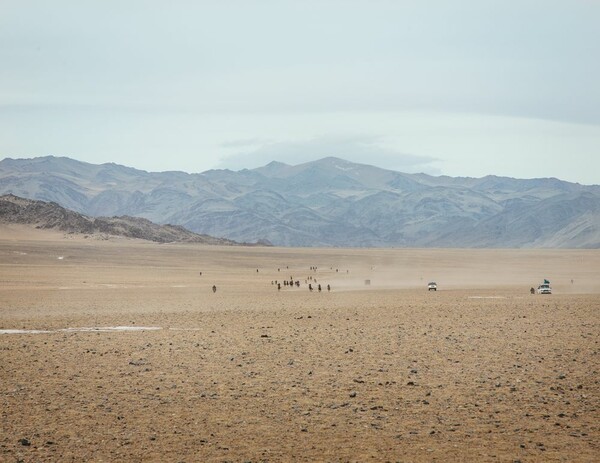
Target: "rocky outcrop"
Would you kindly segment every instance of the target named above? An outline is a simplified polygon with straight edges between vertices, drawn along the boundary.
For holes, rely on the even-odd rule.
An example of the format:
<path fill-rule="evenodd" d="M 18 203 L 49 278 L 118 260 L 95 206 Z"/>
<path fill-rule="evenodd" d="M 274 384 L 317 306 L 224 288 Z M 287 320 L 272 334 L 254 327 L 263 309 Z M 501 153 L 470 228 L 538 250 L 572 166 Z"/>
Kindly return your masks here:
<path fill-rule="evenodd" d="M 90 235 L 95 234 L 118 236 L 140 239 L 162 243 L 177 242 L 190 242 L 217 245 L 237 245 L 241 244 L 231 240 L 216 238 L 206 235 L 196 234 L 178 225 L 158 225 L 146 219 L 127 216 L 117 217 L 90 217 L 68 210 L 53 202 L 46 202 L 22 198 L 9 194 L 0 197 L 0 223 L 9 224 L 27 224 L 42 229 L 56 229 L 69 234 L 73 233 Z M 269 245 L 269 243 L 262 242 L 258 245 Z"/>

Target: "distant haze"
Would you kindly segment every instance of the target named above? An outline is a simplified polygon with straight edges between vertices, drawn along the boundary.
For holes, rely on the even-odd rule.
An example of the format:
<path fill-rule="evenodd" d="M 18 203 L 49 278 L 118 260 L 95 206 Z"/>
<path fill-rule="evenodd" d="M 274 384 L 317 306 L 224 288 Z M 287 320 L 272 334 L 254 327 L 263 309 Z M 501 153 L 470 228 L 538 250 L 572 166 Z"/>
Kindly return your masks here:
<path fill-rule="evenodd" d="M 114 162 L 151 171 L 179 170 L 192 173 L 214 168 L 256 168 L 274 160 L 294 165 L 331 156 L 410 173 L 480 177 L 490 174 L 520 178 L 554 177 L 584 184 L 600 184 L 600 2 L 587 0 L 427 1 L 258 0 L 217 2 L 155 1 L 103 2 L 4 0 L 0 6 L 0 159 L 57 155 L 92 163 Z"/>

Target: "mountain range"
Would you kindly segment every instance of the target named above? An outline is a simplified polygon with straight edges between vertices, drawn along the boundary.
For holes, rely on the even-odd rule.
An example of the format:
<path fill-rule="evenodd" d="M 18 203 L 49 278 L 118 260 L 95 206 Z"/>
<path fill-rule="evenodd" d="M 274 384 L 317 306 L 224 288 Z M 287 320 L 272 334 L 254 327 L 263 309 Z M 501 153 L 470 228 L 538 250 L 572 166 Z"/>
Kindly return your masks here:
<path fill-rule="evenodd" d="M 587 186 L 551 178 L 525 179 L 491 176 L 472 178 L 407 174 L 330 157 L 294 166 L 276 162 L 255 169 L 229 170 L 210 170 L 202 173 L 168 172 L 148 172 L 112 163 L 97 165 L 62 157 L 47 156 L 30 159 L 5 159 L 0 162 L 0 194 L 10 193 L 27 198 L 55 202 L 64 207 L 88 216 L 128 216 L 144 218 L 160 224 L 177 224 L 195 232 L 245 242 L 261 241 L 283 246 L 389 247 L 600 248 L 600 185 Z"/>
<path fill-rule="evenodd" d="M 50 229 L 59 230 L 68 234 L 81 234 L 99 236 L 103 238 L 110 236 L 115 236 L 140 239 L 162 243 L 182 242 L 215 245 L 251 245 L 246 243 L 239 243 L 226 239 L 197 234 L 190 231 L 181 226 L 156 224 L 146 219 L 127 216 L 115 217 L 91 217 L 66 209 L 55 203 L 28 199 L 9 194 L 0 196 L 0 224 L 21 224 L 32 225 L 39 229 Z"/>

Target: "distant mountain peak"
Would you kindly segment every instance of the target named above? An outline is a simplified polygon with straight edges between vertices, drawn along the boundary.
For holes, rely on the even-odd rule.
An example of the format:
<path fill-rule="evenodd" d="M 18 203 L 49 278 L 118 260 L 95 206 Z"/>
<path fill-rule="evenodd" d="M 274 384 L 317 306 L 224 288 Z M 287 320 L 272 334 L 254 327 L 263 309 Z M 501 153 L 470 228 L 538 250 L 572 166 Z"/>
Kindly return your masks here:
<path fill-rule="evenodd" d="M 267 177 L 279 176 L 293 168 L 293 167 L 287 164 L 280 162 L 276 161 L 272 161 L 264 166 L 253 169 L 251 170 Z"/>
<path fill-rule="evenodd" d="M 337 169 L 344 171 L 347 171 L 361 167 L 362 165 L 336 157 L 329 156 L 309 163 L 310 164 Z"/>
<path fill-rule="evenodd" d="M 327 156 L 325 157 L 320 159 L 312 162 L 319 163 L 339 164 L 350 165 L 360 165 L 360 164 L 337 157 L 333 156 Z"/>
<path fill-rule="evenodd" d="M 281 162 L 273 160 L 263 167 L 272 168 L 287 167 L 291 167 L 288 164 Z"/>
<path fill-rule="evenodd" d="M 354 168 L 368 167 L 375 168 L 375 167 L 346 160 L 338 157 L 332 156 L 328 156 L 323 158 L 307 162 L 301 165 L 309 166 L 307 165 L 325 167 L 336 168 L 344 170 Z"/>

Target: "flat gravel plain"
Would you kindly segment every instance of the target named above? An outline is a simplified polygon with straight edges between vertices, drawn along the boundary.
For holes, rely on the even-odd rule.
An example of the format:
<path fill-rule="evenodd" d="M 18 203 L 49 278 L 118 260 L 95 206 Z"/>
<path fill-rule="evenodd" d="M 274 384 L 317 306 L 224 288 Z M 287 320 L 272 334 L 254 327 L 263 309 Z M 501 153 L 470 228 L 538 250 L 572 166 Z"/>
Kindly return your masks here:
<path fill-rule="evenodd" d="M 0 232 L 0 462 L 74 461 L 270 462 L 457 461 L 597 461 L 600 454 L 599 336 L 600 332 L 600 251 L 592 250 L 300 249 L 161 245 L 132 240 L 73 237 L 11 228 Z M 544 277 L 552 281 L 553 295 L 528 294 Z M 275 282 L 300 281 L 300 286 L 277 287 Z M 431 279 L 438 283 L 438 292 L 425 289 Z"/>

